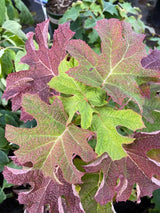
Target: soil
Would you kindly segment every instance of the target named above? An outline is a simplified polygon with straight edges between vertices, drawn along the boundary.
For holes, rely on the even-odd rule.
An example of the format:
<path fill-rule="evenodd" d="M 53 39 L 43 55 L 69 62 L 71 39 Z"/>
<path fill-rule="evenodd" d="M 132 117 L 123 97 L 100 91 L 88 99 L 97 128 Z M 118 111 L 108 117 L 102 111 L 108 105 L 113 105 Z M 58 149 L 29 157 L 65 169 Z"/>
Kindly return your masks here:
<path fill-rule="evenodd" d="M 47 10 L 49 10 L 49 11 L 54 13 L 55 14 L 64 14 L 64 13 L 68 8 L 69 7 L 72 5 L 73 1 L 74 0 L 49 0 L 47 4 L 46 5 Z"/>

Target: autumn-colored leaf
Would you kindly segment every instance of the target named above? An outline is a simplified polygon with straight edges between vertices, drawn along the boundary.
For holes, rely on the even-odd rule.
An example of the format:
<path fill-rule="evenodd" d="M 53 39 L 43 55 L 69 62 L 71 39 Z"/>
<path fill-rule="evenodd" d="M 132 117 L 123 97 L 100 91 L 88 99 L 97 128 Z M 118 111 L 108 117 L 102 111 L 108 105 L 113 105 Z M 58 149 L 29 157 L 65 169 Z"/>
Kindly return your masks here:
<path fill-rule="evenodd" d="M 84 173 L 77 170 L 72 161 L 75 155 L 79 155 L 84 161 L 88 162 L 94 159 L 97 156 L 87 142 L 87 138 L 93 134 L 91 131 L 81 129 L 73 125 L 70 125 L 66 127 L 67 117 L 62 104 L 60 100 L 56 99 L 51 106 L 45 103 L 36 95 L 27 94 L 23 96 L 22 105 L 25 111 L 31 115 L 35 118 L 37 122 L 37 126 L 31 129 L 21 128 L 16 128 L 7 124 L 6 131 L 6 137 L 10 142 L 18 144 L 21 148 L 15 152 L 19 162 L 23 164 L 27 162 L 32 162 L 35 169 L 41 169 L 44 173 L 44 175 L 49 176 L 56 181 L 54 174 L 54 170 L 57 165 L 59 165 L 63 173 L 64 177 L 68 182 L 73 183 L 81 182 L 81 177 Z"/>
<path fill-rule="evenodd" d="M 56 92 L 50 89 L 47 84 L 52 78 L 58 74 L 58 67 L 61 61 L 66 55 L 66 46 L 69 40 L 74 34 L 69 28 L 69 24 L 64 24 L 59 26 L 59 28 L 55 31 L 53 39 L 53 44 L 51 48 L 48 47 L 47 39 L 48 37 L 48 28 L 49 20 L 47 20 L 39 24 L 38 24 L 35 30 L 35 33 L 29 32 L 27 35 L 26 49 L 27 53 L 21 60 L 21 62 L 29 65 L 31 70 L 26 70 L 15 73 L 11 73 L 7 78 L 7 86 L 3 96 L 6 100 L 11 99 L 12 101 L 12 110 L 17 111 L 21 106 L 22 94 L 27 93 L 34 94 L 38 94 L 42 100 L 47 103 L 49 102 L 48 98 Z M 25 121 L 33 118 L 27 114 L 22 109 L 21 119 Z M 38 49 L 35 47 L 33 39 L 34 35 L 38 44 Z"/>
<path fill-rule="evenodd" d="M 149 55 L 143 58 L 142 58 L 141 62 L 142 66 L 146 69 L 151 69 L 160 71 L 160 50 L 153 50 Z"/>
<path fill-rule="evenodd" d="M 102 53 L 98 56 L 84 41 L 78 40 L 73 40 L 68 43 L 67 49 L 70 54 L 79 62 L 79 66 L 73 68 L 66 72 L 68 75 L 73 77 L 77 80 L 82 82 L 87 85 L 95 87 L 99 87 L 106 91 L 109 96 L 111 96 L 114 101 L 121 105 L 125 97 L 129 97 L 137 103 L 138 103 L 141 109 L 144 101 L 144 96 L 143 98 L 142 92 L 138 85 L 139 85 L 143 82 L 141 78 L 148 77 L 158 77 L 159 73 L 155 71 L 151 70 L 146 70 L 142 67 L 141 63 L 141 59 L 146 55 L 145 45 L 143 43 L 144 35 L 135 33 L 132 29 L 130 23 L 121 22 L 116 19 L 104 19 L 99 21 L 98 21 L 95 28 L 100 36 L 102 41 L 101 48 Z"/>
<path fill-rule="evenodd" d="M 137 193 L 137 200 L 140 201 L 140 197 L 147 196 L 145 195 L 152 196 L 152 192 L 160 187 L 160 168 L 159 163 L 160 159 L 156 163 L 157 155 L 156 151 L 156 159 L 155 156 L 152 160 L 152 154 L 149 154 L 149 158 L 147 154 L 149 150 L 156 149 L 160 150 L 160 131 L 156 132 L 150 133 L 135 133 L 135 140 L 132 144 L 122 145 L 128 156 L 123 158 L 119 160 L 112 161 L 108 154 L 105 153 L 91 164 L 84 166 L 85 170 L 89 173 L 93 173 L 102 170 L 103 174 L 103 178 L 98 190 L 97 191 L 95 197 L 96 201 L 103 205 L 112 200 L 116 193 L 116 201 L 126 201 L 130 197 L 133 185 L 136 183 Z"/>
<path fill-rule="evenodd" d="M 154 178 L 155 176 L 159 178 L 160 180 L 160 172 L 159 165 L 155 162 L 152 160 L 148 158 L 147 154 L 149 150 L 155 149 L 159 150 L 160 148 L 160 131 L 154 131 L 156 132 L 147 133 L 143 132 L 139 133 L 135 133 L 135 137 L 134 135 L 135 140 L 133 143 L 129 144 L 123 144 L 123 147 L 132 161 L 138 166 L 138 168 L 142 170 L 145 175 L 154 181 L 158 184 L 158 181 Z"/>
<path fill-rule="evenodd" d="M 3 172 L 3 174 L 5 178 L 9 183 L 13 183 L 15 185 L 20 185 L 28 183 L 31 185 L 31 189 L 25 192 L 19 192 L 18 199 L 19 203 L 21 204 L 25 204 L 27 212 L 36 213 L 44 213 L 44 211 L 45 207 L 49 206 L 49 213 L 61 212 L 80 213 L 84 213 L 84 211 L 80 201 L 80 199 L 75 189 L 75 186 L 70 184 L 65 181 L 59 168 L 57 168 L 56 175 L 57 177 L 60 181 L 60 183 L 56 183 L 50 178 L 49 177 L 45 178 L 42 172 L 38 170 L 27 170 L 13 169 L 8 167 L 7 166 Z"/>

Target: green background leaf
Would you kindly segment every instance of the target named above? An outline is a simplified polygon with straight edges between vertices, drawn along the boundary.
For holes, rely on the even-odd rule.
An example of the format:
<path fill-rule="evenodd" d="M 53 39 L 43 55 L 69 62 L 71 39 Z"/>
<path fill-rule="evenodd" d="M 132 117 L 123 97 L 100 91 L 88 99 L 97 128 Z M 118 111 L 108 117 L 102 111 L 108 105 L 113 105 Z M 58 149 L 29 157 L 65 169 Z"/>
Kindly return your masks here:
<path fill-rule="evenodd" d="M 0 25 L 1 27 L 5 19 L 5 0 L 1 0 L 0 5 Z"/>

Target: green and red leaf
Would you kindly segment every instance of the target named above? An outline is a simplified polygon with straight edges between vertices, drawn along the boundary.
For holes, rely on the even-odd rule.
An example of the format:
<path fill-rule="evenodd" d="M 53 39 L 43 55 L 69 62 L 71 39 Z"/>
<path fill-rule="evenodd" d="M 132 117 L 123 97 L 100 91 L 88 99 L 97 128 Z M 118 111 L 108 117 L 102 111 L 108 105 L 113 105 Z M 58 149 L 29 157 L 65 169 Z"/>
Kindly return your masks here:
<path fill-rule="evenodd" d="M 81 178 L 84 173 L 77 170 L 73 163 L 73 159 L 75 155 L 80 156 L 84 161 L 88 162 L 95 159 L 96 155 L 86 140 L 93 134 L 91 131 L 82 129 L 73 125 L 66 126 L 67 116 L 63 108 L 63 106 L 60 100 L 56 99 L 51 106 L 45 103 L 36 95 L 31 95 L 27 94 L 23 96 L 22 105 L 25 111 L 26 112 L 31 115 L 35 118 L 37 122 L 37 126 L 31 129 L 23 128 L 16 128 L 7 124 L 6 131 L 6 137 L 10 142 L 18 144 L 21 148 L 15 152 L 19 162 L 23 164 L 27 162 L 32 162 L 33 168 L 42 170 L 45 176 L 49 176 L 56 181 L 56 179 L 54 175 L 54 171 L 57 165 L 61 168 L 64 177 L 68 182 L 72 183 L 76 183 L 81 182 Z"/>
<path fill-rule="evenodd" d="M 67 48 L 68 52 L 79 62 L 79 66 L 78 66 L 67 71 L 67 74 L 75 79 L 93 87 L 97 87 L 101 88 L 106 91 L 109 96 L 111 96 L 114 101 L 121 105 L 125 97 L 128 97 L 135 101 L 141 109 L 144 101 L 144 96 L 139 86 L 144 82 L 140 80 L 145 77 L 152 78 L 156 78 L 160 75 L 158 71 L 152 70 L 146 70 L 142 67 L 141 62 L 142 58 L 146 55 L 145 45 L 143 43 L 144 35 L 135 33 L 132 29 L 129 23 L 122 22 L 116 19 L 104 19 L 97 22 L 95 29 L 96 29 L 102 41 L 101 46 L 101 54 L 97 55 L 84 41 L 78 40 L 73 40 L 68 42 Z"/>

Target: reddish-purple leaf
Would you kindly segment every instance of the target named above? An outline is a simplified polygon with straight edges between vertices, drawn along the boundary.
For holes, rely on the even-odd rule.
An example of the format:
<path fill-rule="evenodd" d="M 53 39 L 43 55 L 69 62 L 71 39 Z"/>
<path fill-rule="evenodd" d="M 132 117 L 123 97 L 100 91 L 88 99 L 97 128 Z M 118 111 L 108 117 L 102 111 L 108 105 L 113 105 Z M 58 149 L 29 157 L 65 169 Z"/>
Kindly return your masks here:
<path fill-rule="evenodd" d="M 95 28 L 100 36 L 102 41 L 101 48 L 102 53 L 98 56 L 84 41 L 78 40 L 71 40 L 67 47 L 68 52 L 79 62 L 79 66 L 71 69 L 65 73 L 73 77 L 77 80 L 94 87 L 99 87 L 106 91 L 109 96 L 111 96 L 114 101 L 121 105 L 125 96 L 130 98 L 140 105 L 141 109 L 144 100 L 144 98 L 140 89 L 137 82 L 137 78 L 139 79 L 147 77 L 156 77 L 160 74 L 152 70 L 144 70 L 141 64 L 141 60 L 146 54 L 145 46 L 143 43 L 144 35 L 135 33 L 132 29 L 129 23 L 121 22 L 116 19 L 104 19 L 99 21 L 98 21 Z"/>
<path fill-rule="evenodd" d="M 96 201 L 100 203 L 101 205 L 106 203 L 112 200 L 116 192 L 116 201 L 126 201 L 130 197 L 133 186 L 136 182 L 137 192 L 137 200 L 140 201 L 140 197 L 147 196 L 145 195 L 152 196 L 152 192 L 156 189 L 160 188 L 160 167 L 159 162 L 156 162 L 155 159 L 152 159 L 147 156 L 147 152 L 152 149 L 160 149 L 160 132 L 146 133 L 135 133 L 135 140 L 132 144 L 123 145 L 124 150 L 127 152 L 128 156 L 119 160 L 112 161 L 110 157 L 105 153 L 95 161 L 87 166 L 84 166 L 86 171 L 90 173 L 96 172 L 102 170 L 103 174 L 103 179 L 99 188 L 95 196 Z"/>
<path fill-rule="evenodd" d="M 144 57 L 141 61 L 142 66 L 146 69 L 151 69 L 160 71 L 160 50 L 153 50 L 148 56 Z"/>
<path fill-rule="evenodd" d="M 75 189 L 75 186 L 70 184 L 65 181 L 59 168 L 57 168 L 57 172 L 56 173 L 57 177 L 60 181 L 60 183 L 56 183 L 51 179 L 49 177 L 45 178 L 42 172 L 38 170 L 28 170 L 22 169 L 24 170 L 13 169 L 8 167 L 7 166 L 3 172 L 4 177 L 8 182 L 13 184 L 16 185 L 21 185 L 27 183 L 31 184 L 31 188 L 29 191 L 25 192 L 20 192 L 18 198 L 18 202 L 19 200 L 20 204 L 25 204 L 27 212 L 34 213 L 44 213 L 44 210 L 45 206 L 49 205 L 49 213 L 60 213 L 64 212 L 75 213 L 84 213 L 84 211 L 80 201 L 80 199 Z"/>
<path fill-rule="evenodd" d="M 54 76 L 58 75 L 58 67 L 61 61 L 66 55 L 66 46 L 71 38 L 74 34 L 69 28 L 69 24 L 59 25 L 59 28 L 55 31 L 53 39 L 53 46 L 50 48 L 48 48 L 47 37 L 48 39 L 48 26 L 49 20 L 47 20 L 37 25 L 35 33 L 31 32 L 27 34 L 28 39 L 26 43 L 26 48 L 27 54 L 20 61 L 27 64 L 30 66 L 30 70 L 21 71 L 16 73 L 11 73 L 7 78 L 7 86 L 3 96 L 6 100 L 11 99 L 12 101 L 12 110 L 16 110 L 20 108 L 21 104 L 22 94 L 27 93 L 34 94 L 38 94 L 42 100 L 48 103 L 49 96 L 50 96 L 56 93 L 53 89 L 52 91 L 47 84 Z M 21 119 L 25 121 L 33 118 L 27 114 L 22 110 Z M 39 46 L 37 51 L 34 45 L 33 39 L 34 35 Z"/>
<path fill-rule="evenodd" d="M 160 131 L 154 131 L 156 132 L 146 133 L 136 133 L 134 137 L 135 137 L 135 141 L 133 143 L 125 145 L 124 143 L 123 147 L 132 161 L 142 170 L 145 175 L 154 181 L 154 180 L 157 181 L 154 178 L 156 175 L 159 179 L 160 177 L 160 165 L 155 162 L 152 160 L 146 155 L 148 151 L 149 151 L 152 149 L 160 149 Z"/>

